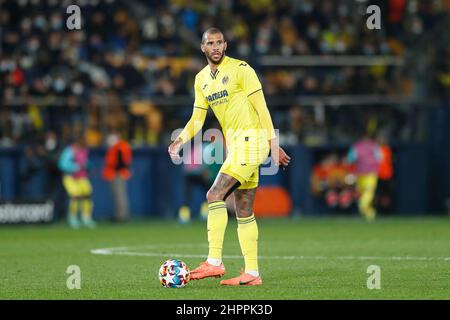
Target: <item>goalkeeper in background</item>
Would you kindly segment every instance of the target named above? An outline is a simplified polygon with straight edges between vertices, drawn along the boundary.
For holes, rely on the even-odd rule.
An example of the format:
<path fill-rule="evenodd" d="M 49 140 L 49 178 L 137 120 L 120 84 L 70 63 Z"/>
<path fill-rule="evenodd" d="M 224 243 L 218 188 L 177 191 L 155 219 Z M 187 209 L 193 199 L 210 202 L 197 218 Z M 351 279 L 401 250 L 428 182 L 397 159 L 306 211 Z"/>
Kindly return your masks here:
<path fill-rule="evenodd" d="M 225 55 L 227 44 L 221 31 L 216 28 L 210 28 L 202 35 L 201 50 L 205 54 L 208 64 L 195 76 L 195 99 L 191 118 L 181 133 L 169 147 L 168 151 L 173 161 L 180 160 L 179 153 L 183 144 L 187 142 L 202 128 L 209 108 L 211 108 L 220 124 L 225 138 L 227 156 L 212 186 L 206 194 L 208 206 L 207 228 L 209 247 L 208 259 L 197 268 L 191 271 L 191 279 L 200 279 L 208 277 L 222 277 L 225 273 L 225 267 L 222 261 L 222 250 L 224 235 L 228 219 L 227 209 L 225 201 L 230 194 L 234 194 L 235 204 L 238 226 L 237 232 L 241 249 L 245 263 L 245 271 L 239 276 L 221 281 L 221 285 L 241 286 L 246 285 L 262 285 L 262 280 L 259 273 L 257 249 L 258 237 L 258 228 L 253 211 L 253 207 L 259 176 L 259 167 L 268 158 L 269 150 L 276 165 L 289 165 L 290 157 L 279 147 L 268 108 L 266 104 L 261 84 L 254 70 L 246 62 L 229 57 Z"/>

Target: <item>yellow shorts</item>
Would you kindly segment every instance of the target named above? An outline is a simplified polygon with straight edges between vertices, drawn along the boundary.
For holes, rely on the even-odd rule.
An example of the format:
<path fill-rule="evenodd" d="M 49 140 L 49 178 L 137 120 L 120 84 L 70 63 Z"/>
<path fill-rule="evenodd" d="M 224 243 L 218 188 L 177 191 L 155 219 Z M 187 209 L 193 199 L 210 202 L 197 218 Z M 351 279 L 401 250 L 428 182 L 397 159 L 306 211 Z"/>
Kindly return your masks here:
<path fill-rule="evenodd" d="M 86 178 L 82 178 L 76 179 L 73 177 L 69 175 L 64 175 L 63 180 L 63 184 L 70 198 L 71 197 L 87 197 L 91 195 L 92 193 L 92 187 L 88 179 Z"/>
<path fill-rule="evenodd" d="M 256 136 L 244 136 L 237 141 L 237 143 L 232 144 L 228 149 L 227 157 L 220 170 L 220 172 L 231 176 L 238 180 L 241 184 L 238 189 L 250 189 L 258 187 L 259 177 L 259 168 L 266 160 L 268 156 L 270 148 L 268 142 Z"/>
<path fill-rule="evenodd" d="M 357 177 L 357 190 L 361 193 L 362 193 L 366 192 L 371 194 L 375 193 L 378 179 L 377 174 L 362 174 Z"/>

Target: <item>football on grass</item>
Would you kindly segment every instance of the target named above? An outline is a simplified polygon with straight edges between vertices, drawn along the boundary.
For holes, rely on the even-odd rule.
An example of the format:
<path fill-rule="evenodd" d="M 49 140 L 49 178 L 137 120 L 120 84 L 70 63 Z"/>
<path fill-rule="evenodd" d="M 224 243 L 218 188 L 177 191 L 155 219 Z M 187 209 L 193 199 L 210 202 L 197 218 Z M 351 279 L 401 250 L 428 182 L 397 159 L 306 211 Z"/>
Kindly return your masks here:
<path fill-rule="evenodd" d="M 170 259 L 163 263 L 160 268 L 159 273 L 159 279 L 163 287 L 170 288 L 181 288 L 185 286 L 188 282 L 190 278 L 190 272 L 188 266 L 183 261 L 175 259 Z"/>

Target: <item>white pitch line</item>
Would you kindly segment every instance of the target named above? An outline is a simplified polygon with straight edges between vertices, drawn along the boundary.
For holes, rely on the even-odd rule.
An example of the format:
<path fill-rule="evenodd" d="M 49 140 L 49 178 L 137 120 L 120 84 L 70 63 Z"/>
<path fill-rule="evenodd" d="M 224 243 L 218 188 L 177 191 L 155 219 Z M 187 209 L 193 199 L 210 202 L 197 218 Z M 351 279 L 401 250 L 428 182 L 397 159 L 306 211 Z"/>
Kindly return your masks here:
<path fill-rule="evenodd" d="M 404 256 L 348 256 L 334 256 L 336 257 L 328 256 L 263 256 L 265 255 L 257 257 L 261 259 L 297 260 L 372 260 L 413 261 L 450 261 L 450 257 L 426 257 Z M 142 252 L 130 251 L 130 247 L 116 247 L 114 248 L 106 248 L 92 249 L 91 253 L 95 255 L 112 255 L 135 256 L 159 257 L 164 256 L 178 258 L 207 258 L 207 255 L 199 254 L 160 252 Z M 242 255 L 224 255 L 223 259 L 243 259 Z M 141 246 L 138 248 L 161 248 L 161 245 L 151 245 L 149 246 Z M 175 245 L 178 247 L 192 247 L 193 245 Z M 197 247 L 203 247 L 203 245 L 195 245 Z"/>

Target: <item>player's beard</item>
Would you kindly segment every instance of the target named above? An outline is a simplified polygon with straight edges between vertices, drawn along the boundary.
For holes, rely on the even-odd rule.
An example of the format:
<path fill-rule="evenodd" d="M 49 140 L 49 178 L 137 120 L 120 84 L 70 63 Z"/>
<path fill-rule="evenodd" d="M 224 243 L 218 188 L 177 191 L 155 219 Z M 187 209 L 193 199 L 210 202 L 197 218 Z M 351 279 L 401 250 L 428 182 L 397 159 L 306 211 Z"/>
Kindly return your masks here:
<path fill-rule="evenodd" d="M 220 54 L 220 58 L 216 59 L 213 59 L 213 54 L 209 54 L 205 52 L 206 57 L 208 61 L 216 65 L 220 64 L 220 63 L 223 59 L 225 55 L 225 50 L 223 50 Z"/>

